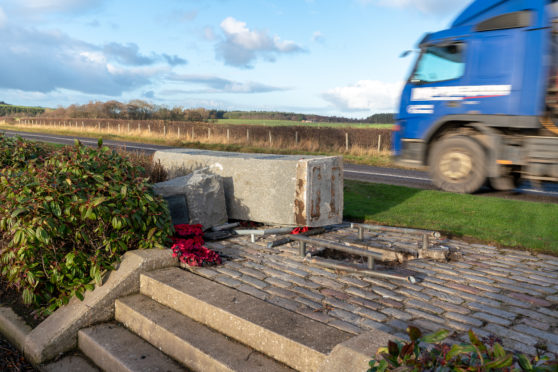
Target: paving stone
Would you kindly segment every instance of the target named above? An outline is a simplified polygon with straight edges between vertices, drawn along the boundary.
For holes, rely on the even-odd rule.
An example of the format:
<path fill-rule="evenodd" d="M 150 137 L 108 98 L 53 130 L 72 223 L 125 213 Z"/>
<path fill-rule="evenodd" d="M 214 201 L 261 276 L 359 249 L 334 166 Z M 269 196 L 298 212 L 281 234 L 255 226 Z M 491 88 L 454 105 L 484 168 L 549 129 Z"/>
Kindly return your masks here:
<path fill-rule="evenodd" d="M 219 273 L 227 275 L 234 278 L 238 278 L 242 276 L 242 273 L 239 272 L 235 270 L 222 266 L 218 266 L 216 269 Z"/>
<path fill-rule="evenodd" d="M 356 313 L 364 317 L 370 318 L 370 319 L 381 322 L 386 320 L 387 318 L 385 315 L 375 311 L 371 310 L 370 309 L 361 307 L 356 310 Z"/>
<path fill-rule="evenodd" d="M 225 275 L 219 275 L 215 277 L 212 279 L 219 283 L 223 284 L 227 286 L 235 288 L 239 287 L 242 283 L 242 282 Z"/>
<path fill-rule="evenodd" d="M 478 294 L 483 294 L 487 292 L 498 293 L 502 292 L 502 290 L 496 286 L 499 285 L 496 283 L 492 285 L 487 285 L 479 283 L 474 282 L 470 282 L 469 285 L 471 287 L 476 288 L 481 290 L 482 291 Z"/>
<path fill-rule="evenodd" d="M 442 292 L 451 295 L 456 295 L 457 291 L 454 289 L 443 286 L 433 283 L 426 281 L 421 283 L 423 286 L 428 288 L 437 292 Z"/>
<path fill-rule="evenodd" d="M 537 272 L 532 274 L 528 274 L 528 277 L 532 279 L 548 283 L 550 285 L 555 285 L 558 279 L 558 275 L 553 273 L 538 272 L 537 270 Z M 553 276 L 549 276 L 550 273 Z"/>
<path fill-rule="evenodd" d="M 547 308 L 542 307 L 538 309 L 538 311 L 544 314 L 558 319 L 558 311 L 554 311 Z"/>
<path fill-rule="evenodd" d="M 297 297 L 296 293 L 280 287 L 271 286 L 264 288 L 265 292 L 266 292 L 274 296 L 277 296 L 287 298 L 292 298 L 290 299 Z"/>
<path fill-rule="evenodd" d="M 374 286 L 378 286 L 386 288 L 390 290 L 397 288 L 397 285 L 392 284 L 387 281 L 388 280 L 383 280 L 370 277 L 363 277 L 362 279 L 367 282 L 371 284 L 372 284 L 372 288 L 374 288 Z"/>
<path fill-rule="evenodd" d="M 199 275 L 207 278 L 210 279 L 214 278 L 216 276 L 220 273 L 215 270 L 201 267 L 199 268 L 194 269 L 194 272 Z"/>
<path fill-rule="evenodd" d="M 446 326 L 451 330 L 455 330 L 461 332 L 467 332 L 473 327 L 469 324 L 468 324 L 453 320 L 449 319 L 446 319 Z"/>
<path fill-rule="evenodd" d="M 521 285 L 514 285 L 504 284 L 500 285 L 501 288 L 506 289 L 512 292 L 518 292 L 528 294 L 535 294 L 532 292 L 537 292 L 548 295 L 549 294 L 554 294 L 558 291 L 556 289 L 538 286 L 532 285 L 525 283 L 521 283 Z"/>
<path fill-rule="evenodd" d="M 527 303 L 520 301 L 514 299 L 505 294 L 501 294 L 485 292 L 486 293 L 482 293 L 482 297 L 486 297 L 509 305 L 521 307 L 530 307 L 531 305 Z"/>
<path fill-rule="evenodd" d="M 392 308 L 383 308 L 385 309 L 380 309 L 380 312 L 389 316 L 391 316 L 399 320 L 407 321 L 413 318 L 413 315 L 408 313 L 408 312 L 403 311 Z"/>
<path fill-rule="evenodd" d="M 516 331 L 493 324 L 488 324 L 484 329 L 498 336 L 504 338 L 509 338 L 520 342 L 526 345 L 534 345 L 538 342 L 534 337 L 517 332 Z"/>
<path fill-rule="evenodd" d="M 467 308 L 466 307 L 457 305 L 436 299 L 433 299 L 429 302 L 433 305 L 441 308 L 447 311 L 458 313 L 466 315 L 470 313 L 471 311 Z"/>
<path fill-rule="evenodd" d="M 288 289 L 294 292 L 295 292 L 300 295 L 308 298 L 314 301 L 320 302 L 325 296 L 315 291 L 310 290 L 306 288 L 296 286 L 292 286 L 294 287 Z"/>
<path fill-rule="evenodd" d="M 471 302 L 466 304 L 470 309 L 491 314 L 502 318 L 510 320 L 514 320 L 517 316 L 517 314 L 488 306 L 485 305 L 480 303 Z"/>
<path fill-rule="evenodd" d="M 514 313 L 521 317 L 529 317 L 534 320 L 545 323 L 554 324 L 556 323 L 556 319 L 552 317 L 550 317 L 537 311 L 536 311 L 529 309 L 525 309 L 513 307 L 507 307 L 509 311 Z"/>
<path fill-rule="evenodd" d="M 488 323 L 492 323 L 504 326 L 508 326 L 513 323 L 512 322 L 511 320 L 502 318 L 486 313 L 481 312 L 477 312 L 470 315 L 476 318 L 487 322 Z"/>
<path fill-rule="evenodd" d="M 444 285 L 448 282 L 447 281 L 440 279 L 434 274 L 435 275 L 425 277 L 423 280 L 423 284 L 428 283 L 439 285 Z"/>
<path fill-rule="evenodd" d="M 416 292 L 420 292 L 424 290 L 424 288 L 420 283 L 416 284 L 413 284 L 409 282 L 406 281 L 401 283 L 399 288 L 401 289 L 405 288 L 406 289 L 412 290 Z"/>
<path fill-rule="evenodd" d="M 380 330 L 390 334 L 393 334 L 394 330 L 393 328 L 383 323 L 378 322 L 371 320 L 367 318 L 362 318 L 359 323 L 359 327 L 360 326 L 366 329 L 373 330 Z"/>
<path fill-rule="evenodd" d="M 461 298 L 451 294 L 449 294 L 435 290 L 431 289 L 427 289 L 423 292 L 431 296 L 436 297 L 443 301 L 452 303 L 458 305 L 462 304 L 466 301 L 465 300 Z"/>
<path fill-rule="evenodd" d="M 528 326 L 524 324 L 519 324 L 515 326 L 514 325 L 513 329 L 519 332 L 530 335 L 536 337 L 545 341 L 545 343 L 549 343 L 558 344 L 558 335 L 553 333 L 546 332 Z"/>
<path fill-rule="evenodd" d="M 370 283 L 356 278 L 351 276 L 345 276 L 339 278 L 339 281 L 345 283 L 354 287 L 358 287 L 363 288 L 367 287 L 371 284 Z"/>
<path fill-rule="evenodd" d="M 358 306 L 342 301 L 336 299 L 331 297 L 328 297 L 324 298 L 323 303 L 327 304 L 335 308 L 338 308 L 346 310 L 351 312 L 355 312 L 358 308 Z"/>
<path fill-rule="evenodd" d="M 547 346 L 547 350 L 551 353 L 558 355 L 558 345 L 553 344 L 549 344 L 545 346 Z"/>
<path fill-rule="evenodd" d="M 289 266 L 282 263 L 278 263 L 274 264 L 273 263 L 269 265 L 274 268 L 288 273 L 294 275 L 304 278 L 310 274 L 306 271 L 292 267 L 289 267 Z"/>
<path fill-rule="evenodd" d="M 501 303 L 483 296 L 475 295 L 467 293 L 459 293 L 459 296 L 465 299 L 469 302 L 469 301 L 473 302 L 477 302 L 487 306 L 497 307 L 501 307 Z"/>
<path fill-rule="evenodd" d="M 421 310 L 436 314 L 440 314 L 444 312 L 444 309 L 438 307 L 426 302 L 414 299 L 406 300 L 405 304 L 406 308 L 411 307 Z"/>
<path fill-rule="evenodd" d="M 264 271 L 266 268 L 267 267 L 259 263 L 257 263 L 250 261 L 245 261 L 242 263 L 242 267 L 246 267 L 260 271 L 264 272 Z M 233 268 L 235 268 L 234 265 Z"/>
<path fill-rule="evenodd" d="M 420 329 L 424 332 L 425 331 L 429 331 L 434 332 L 439 331 L 437 330 L 448 328 L 443 324 L 435 322 L 425 319 L 417 319 L 412 321 L 412 324 Z"/>
<path fill-rule="evenodd" d="M 464 323 L 470 326 L 480 327 L 483 325 L 483 321 L 469 316 L 457 313 L 449 312 L 448 312 L 444 314 L 445 318 L 453 320 L 459 322 Z"/>
<path fill-rule="evenodd" d="M 267 299 L 268 295 L 268 294 L 249 285 L 243 284 L 239 286 L 236 288 L 240 291 L 248 294 L 259 299 L 263 300 Z"/>
<path fill-rule="evenodd" d="M 327 297 L 332 297 L 336 298 L 340 300 L 345 300 L 349 298 L 349 295 L 343 292 L 335 290 L 329 288 L 325 288 L 320 290 L 320 293 Z"/>
<path fill-rule="evenodd" d="M 329 271 L 311 266 L 307 266 L 303 269 L 311 274 L 317 276 L 327 277 L 331 279 L 337 279 L 338 277 L 337 275 Z"/>
<path fill-rule="evenodd" d="M 292 284 L 276 277 L 269 277 L 263 280 L 272 286 L 283 288 L 289 288 L 291 285 Z"/>
<path fill-rule="evenodd" d="M 449 282 L 450 283 L 445 283 L 445 286 L 453 289 L 457 290 L 456 294 L 460 295 L 462 294 L 458 292 L 463 292 L 475 295 L 476 295 L 482 292 L 479 289 L 471 287 L 472 286 L 457 283 L 453 283 Z"/>
<path fill-rule="evenodd" d="M 547 297 L 546 296 L 546 300 L 554 303 L 558 303 L 558 295 L 551 295 Z"/>
<path fill-rule="evenodd" d="M 266 278 L 268 276 L 267 275 L 260 271 L 250 268 L 238 268 L 237 270 L 242 273 L 256 278 L 257 279 L 262 280 Z"/>
<path fill-rule="evenodd" d="M 328 323 L 335 320 L 334 318 L 325 313 L 321 311 L 316 311 L 312 309 L 305 306 L 304 307 L 300 307 L 295 311 L 300 314 L 308 317 L 314 320 L 324 323 Z"/>
<path fill-rule="evenodd" d="M 412 308 L 406 308 L 405 311 L 413 316 L 414 318 L 419 319 L 427 319 L 432 321 L 435 322 L 443 324 L 445 320 L 439 316 L 435 315 L 422 311 Z"/>
<path fill-rule="evenodd" d="M 535 305 L 544 307 L 551 306 L 552 304 L 546 300 L 530 296 L 525 294 L 519 293 L 509 293 L 509 296 L 520 301 L 521 301 Z"/>
<path fill-rule="evenodd" d="M 536 349 L 534 346 L 525 344 L 511 339 L 504 339 L 503 338 L 502 343 L 505 349 L 532 356 L 536 355 Z"/>
<path fill-rule="evenodd" d="M 355 323 L 359 321 L 360 317 L 357 315 L 351 312 L 340 309 L 336 309 L 329 311 L 329 315 L 331 316 L 350 323 Z"/>
<path fill-rule="evenodd" d="M 549 283 L 548 281 L 544 281 L 538 280 L 523 276 L 512 276 L 511 279 L 513 279 L 519 282 L 520 282 L 546 287 L 552 286 L 550 285 L 555 283 Z"/>
<path fill-rule="evenodd" d="M 354 287 L 350 287 L 345 290 L 346 294 L 347 293 L 364 298 L 369 300 L 373 300 L 378 298 L 379 296 L 371 291 L 369 290 L 365 290 L 358 288 Z"/>
<path fill-rule="evenodd" d="M 323 306 L 321 303 L 313 301 L 307 298 L 299 296 L 298 296 L 294 298 L 294 300 L 300 303 L 305 305 L 314 310 L 323 308 Z"/>
<path fill-rule="evenodd" d="M 342 290 L 344 287 L 344 285 L 334 280 L 325 277 L 319 276 L 312 276 L 308 278 L 311 279 L 309 280 L 324 287 L 328 288 L 331 288 L 339 290 Z"/>
<path fill-rule="evenodd" d="M 523 318 L 519 320 L 520 324 L 525 324 L 528 326 L 536 328 L 544 331 L 548 331 L 550 328 L 550 324 L 534 320 L 530 318 Z"/>
<path fill-rule="evenodd" d="M 253 286 L 259 289 L 263 289 L 267 287 L 269 284 L 265 282 L 248 275 L 243 275 L 237 279 L 252 286 Z"/>
<path fill-rule="evenodd" d="M 296 311 L 299 306 L 300 308 L 300 304 L 294 300 L 288 299 L 282 297 L 274 296 L 276 297 L 271 297 L 267 299 L 267 301 L 278 306 L 292 311 Z"/>
<path fill-rule="evenodd" d="M 398 309 L 404 307 L 404 305 L 400 302 L 387 298 L 383 298 L 381 297 L 377 299 L 376 302 L 380 303 L 385 306 Z"/>
<path fill-rule="evenodd" d="M 373 310 L 377 310 L 384 307 L 384 305 L 374 301 L 367 300 L 363 298 L 359 297 L 351 296 L 347 301 L 347 302 L 361 306 Z"/>
<path fill-rule="evenodd" d="M 425 301 L 429 301 L 431 300 L 431 296 L 427 295 L 427 294 L 410 289 L 406 288 L 400 288 L 396 290 L 395 291 L 395 292 L 405 296 L 408 297 Z"/>
<path fill-rule="evenodd" d="M 359 334 L 363 332 L 363 330 L 355 325 L 339 320 L 335 320 L 328 323 L 329 325 L 349 333 L 356 334 L 354 335 Z"/>
<path fill-rule="evenodd" d="M 394 329 L 402 331 L 406 333 L 406 330 L 410 324 L 409 322 L 404 321 L 397 319 L 393 319 L 387 322 L 386 321 L 386 325 Z"/>
<path fill-rule="evenodd" d="M 293 283 L 306 288 L 313 289 L 317 289 L 321 287 L 321 284 L 318 284 L 314 282 L 296 276 L 292 276 L 290 281 Z"/>
<path fill-rule="evenodd" d="M 404 301 L 405 297 L 398 294 L 387 289 L 381 288 L 372 288 L 373 291 L 378 294 L 384 298 L 392 299 L 398 301 Z"/>

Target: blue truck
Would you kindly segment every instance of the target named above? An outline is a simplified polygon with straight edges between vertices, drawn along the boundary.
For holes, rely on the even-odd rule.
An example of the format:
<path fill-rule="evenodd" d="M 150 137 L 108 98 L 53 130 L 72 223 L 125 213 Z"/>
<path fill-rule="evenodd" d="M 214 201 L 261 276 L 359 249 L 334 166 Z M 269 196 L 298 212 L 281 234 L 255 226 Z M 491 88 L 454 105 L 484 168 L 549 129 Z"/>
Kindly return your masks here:
<path fill-rule="evenodd" d="M 403 90 L 394 134 L 393 149 L 398 163 L 409 167 L 428 168 L 435 186 L 447 191 L 471 194 L 487 184 L 497 190 L 514 189 L 522 179 L 534 183 L 558 181 L 558 0 L 475 0 L 457 17 L 449 29 L 425 35 L 418 45 L 420 52 Z"/>

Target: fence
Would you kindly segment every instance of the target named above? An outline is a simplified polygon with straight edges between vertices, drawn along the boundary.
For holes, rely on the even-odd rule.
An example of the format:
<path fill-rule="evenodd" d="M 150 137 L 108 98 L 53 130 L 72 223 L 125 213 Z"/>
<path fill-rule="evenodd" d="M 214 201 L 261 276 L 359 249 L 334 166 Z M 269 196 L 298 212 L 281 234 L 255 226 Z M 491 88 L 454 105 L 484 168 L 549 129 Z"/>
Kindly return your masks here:
<path fill-rule="evenodd" d="M 362 128 L 345 128 L 298 126 L 283 126 L 227 125 L 207 123 L 177 122 L 146 120 L 138 121 L 120 120 L 33 118 L 23 118 L 18 120 L 20 125 L 54 126 L 70 129 L 104 132 L 116 134 L 127 134 L 135 136 L 149 136 L 196 142 L 234 143 L 249 146 L 262 146 L 274 148 L 296 148 L 313 151 L 326 151 L 349 152 L 355 148 L 378 151 L 391 151 L 391 133 L 390 129 Z"/>

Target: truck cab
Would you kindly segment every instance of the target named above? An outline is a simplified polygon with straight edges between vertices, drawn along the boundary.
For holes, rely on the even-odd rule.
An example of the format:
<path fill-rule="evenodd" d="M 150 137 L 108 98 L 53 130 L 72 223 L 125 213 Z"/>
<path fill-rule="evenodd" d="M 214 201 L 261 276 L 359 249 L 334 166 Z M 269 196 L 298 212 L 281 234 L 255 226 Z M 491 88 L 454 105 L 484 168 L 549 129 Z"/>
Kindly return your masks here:
<path fill-rule="evenodd" d="M 488 182 L 497 190 L 513 189 L 521 178 L 539 181 L 558 181 L 558 120 L 556 100 L 557 47 L 556 38 L 558 2 L 546 0 L 477 0 L 467 7 L 455 20 L 449 29 L 425 35 L 418 45 L 420 53 L 402 92 L 394 139 L 394 152 L 399 164 L 414 167 L 427 167 L 436 186 L 447 191 L 469 193 L 476 191 Z"/>

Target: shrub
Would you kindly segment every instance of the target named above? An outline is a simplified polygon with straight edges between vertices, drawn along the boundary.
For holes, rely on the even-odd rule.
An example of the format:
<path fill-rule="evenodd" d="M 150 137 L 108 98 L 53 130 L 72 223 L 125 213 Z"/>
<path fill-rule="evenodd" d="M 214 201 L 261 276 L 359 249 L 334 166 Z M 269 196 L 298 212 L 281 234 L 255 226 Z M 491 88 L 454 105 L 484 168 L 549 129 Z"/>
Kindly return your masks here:
<path fill-rule="evenodd" d="M 40 158 L 45 156 L 48 152 L 47 146 L 43 144 L 23 140 L 21 137 L 8 137 L 1 133 L 0 134 L 0 169 L 7 167 L 20 168 L 25 166 L 29 160 Z"/>
<path fill-rule="evenodd" d="M 451 333 L 446 330 L 440 330 L 434 333 L 423 336 L 420 330 L 410 326 L 407 330 L 411 341 L 406 343 L 389 341 L 388 347 L 380 348 L 377 353 L 382 359 L 371 359 L 369 372 L 400 371 L 435 371 L 439 372 L 456 371 L 528 371 L 536 372 L 551 371 L 558 372 L 558 361 L 549 361 L 547 357 L 536 357 L 531 360 L 522 354 L 516 356 L 504 350 L 502 346 L 494 339 L 482 341 L 477 338 L 473 331 L 469 331 L 470 344 L 457 344 L 451 345 L 441 342 Z"/>
<path fill-rule="evenodd" d="M 154 196 L 147 181 L 139 176 L 143 170 L 132 166 L 130 161 L 106 147 L 102 147 L 100 142 L 98 149 L 87 148 L 77 143 L 54 152 L 45 159 L 38 157 L 29 159 L 26 165 L 16 161 L 16 166 L 3 168 L 0 177 L 0 233 L 7 244 L 0 254 L 1 275 L 7 279 L 11 286 L 22 292 L 24 303 L 37 305 L 48 313 L 69 301 L 73 295 L 83 300 L 83 293 L 101 282 L 103 273 L 114 268 L 121 255 L 129 249 L 162 247 L 172 234 L 169 211 L 162 199 Z"/>

